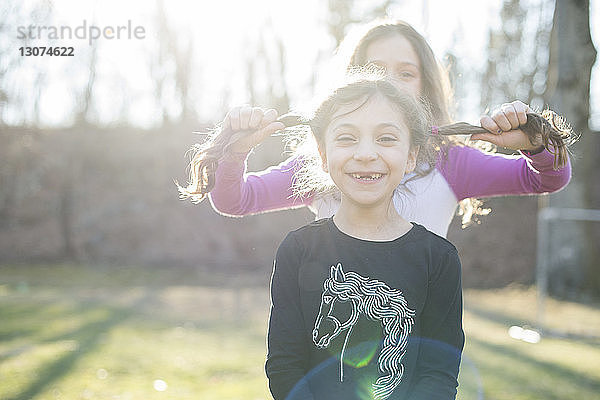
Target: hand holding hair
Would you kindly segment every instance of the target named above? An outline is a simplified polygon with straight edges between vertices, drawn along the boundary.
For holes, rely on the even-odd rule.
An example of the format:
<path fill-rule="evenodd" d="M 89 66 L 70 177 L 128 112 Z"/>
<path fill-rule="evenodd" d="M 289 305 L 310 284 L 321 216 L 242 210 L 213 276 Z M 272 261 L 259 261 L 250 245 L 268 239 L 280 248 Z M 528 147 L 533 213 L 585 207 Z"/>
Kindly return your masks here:
<path fill-rule="evenodd" d="M 534 146 L 542 146 L 547 150 L 554 155 L 554 170 L 558 169 L 566 165 L 567 159 L 567 147 L 573 142 L 572 131 L 566 122 L 559 115 L 548 109 L 539 114 L 532 112 L 526 113 L 527 121 L 509 132 L 500 132 L 494 135 L 484 128 L 463 122 L 437 127 L 437 133 L 441 135 L 473 135 L 471 139 L 480 140 L 486 140 L 501 146 L 511 148 L 510 144 L 511 140 L 506 136 L 511 134 L 511 132 L 515 135 L 521 135 L 520 131 L 525 134 L 530 144 Z M 524 148 L 516 148 L 513 150 L 519 150 Z"/>
<path fill-rule="evenodd" d="M 277 131 L 285 128 L 284 124 L 277 120 L 277 112 L 273 109 L 264 109 L 257 107 L 242 106 L 233 108 L 226 116 L 220 127 L 214 130 L 208 139 L 201 144 L 196 144 L 190 149 L 191 157 L 189 168 L 189 179 L 186 187 L 181 186 L 176 182 L 181 199 L 191 198 L 192 202 L 199 203 L 204 200 L 215 184 L 215 174 L 218 164 L 224 157 L 233 153 L 243 154 L 248 152 L 266 138 Z"/>
<path fill-rule="evenodd" d="M 285 127 L 276 119 L 278 115 L 276 109 L 264 109 L 257 107 L 244 106 L 234 108 L 228 112 L 222 124 L 220 136 L 228 138 L 229 142 L 225 150 L 225 154 L 229 151 L 233 153 L 247 153 L 273 133 Z"/>

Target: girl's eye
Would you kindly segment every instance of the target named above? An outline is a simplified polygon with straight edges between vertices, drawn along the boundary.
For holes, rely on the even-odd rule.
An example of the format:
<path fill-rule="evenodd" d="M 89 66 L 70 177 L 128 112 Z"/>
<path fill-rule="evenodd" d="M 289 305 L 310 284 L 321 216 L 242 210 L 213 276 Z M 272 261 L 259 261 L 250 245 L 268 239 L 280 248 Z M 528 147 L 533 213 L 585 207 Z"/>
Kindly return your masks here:
<path fill-rule="evenodd" d="M 398 140 L 399 139 L 395 136 L 391 135 L 387 135 L 379 138 L 378 139 L 379 142 L 390 143 L 397 142 Z"/>
<path fill-rule="evenodd" d="M 351 135 L 343 134 L 345 135 L 339 135 L 336 139 L 336 141 L 341 142 L 347 143 L 355 141 L 355 138 Z"/>
<path fill-rule="evenodd" d="M 400 71 L 396 74 L 398 78 L 405 79 L 411 79 L 415 77 L 415 74 L 409 71 Z"/>

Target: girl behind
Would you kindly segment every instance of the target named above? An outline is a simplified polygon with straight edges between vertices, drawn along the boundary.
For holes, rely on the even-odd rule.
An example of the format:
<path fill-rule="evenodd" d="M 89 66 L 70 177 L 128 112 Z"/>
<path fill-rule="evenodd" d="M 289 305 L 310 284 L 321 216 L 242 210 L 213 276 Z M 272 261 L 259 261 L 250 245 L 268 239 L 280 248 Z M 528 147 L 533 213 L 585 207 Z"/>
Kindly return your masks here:
<path fill-rule="evenodd" d="M 357 80 L 337 90 L 318 109 L 309 126 L 317 144 L 322 166 L 341 193 L 340 208 L 333 217 L 319 220 L 288 234 L 278 249 L 271 284 L 272 305 L 269 325 L 266 370 L 274 399 L 454 399 L 456 392 L 458 371 L 463 343 L 460 262 L 454 245 L 419 225 L 408 221 L 399 215 L 393 202 L 394 193 L 407 173 L 426 174 L 415 166 L 431 164 L 431 157 L 427 112 L 409 95 L 402 93 L 385 79 Z"/>

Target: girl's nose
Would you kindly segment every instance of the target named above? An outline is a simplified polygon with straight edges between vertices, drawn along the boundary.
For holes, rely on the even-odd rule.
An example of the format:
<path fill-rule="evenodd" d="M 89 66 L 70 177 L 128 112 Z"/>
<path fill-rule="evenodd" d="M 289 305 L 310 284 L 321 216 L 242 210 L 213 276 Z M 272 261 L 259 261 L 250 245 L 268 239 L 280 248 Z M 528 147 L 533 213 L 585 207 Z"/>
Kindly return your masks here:
<path fill-rule="evenodd" d="M 369 144 L 365 143 L 361 143 L 356 149 L 354 153 L 353 158 L 358 161 L 372 161 L 378 159 L 378 153 L 370 143 Z"/>

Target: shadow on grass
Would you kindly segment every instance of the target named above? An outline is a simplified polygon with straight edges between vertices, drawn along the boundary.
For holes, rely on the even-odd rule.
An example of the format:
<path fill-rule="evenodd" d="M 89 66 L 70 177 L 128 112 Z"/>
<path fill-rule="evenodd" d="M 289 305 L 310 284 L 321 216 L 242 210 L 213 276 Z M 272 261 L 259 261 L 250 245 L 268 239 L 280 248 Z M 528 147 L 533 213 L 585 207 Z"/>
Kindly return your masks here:
<path fill-rule="evenodd" d="M 37 304 L 22 306 L 18 308 L 18 312 L 13 312 L 11 316 L 13 322 L 5 333 L 0 331 L 0 341 L 8 341 L 17 338 L 21 339 L 25 338 L 33 344 L 28 344 L 13 348 L 0 354 L 0 362 L 6 361 L 25 352 L 35 348 L 38 345 L 43 344 L 54 343 L 62 340 L 78 338 L 90 329 L 87 325 L 97 323 L 99 318 L 88 318 L 83 314 L 92 314 L 99 311 L 105 311 L 106 307 L 98 306 L 90 307 L 90 304 L 80 303 L 76 307 L 69 309 L 57 309 L 56 303 L 49 303 L 44 307 Z M 47 321 L 51 321 L 66 316 L 76 316 L 80 319 L 84 318 L 92 321 L 80 324 L 77 328 L 54 335 L 50 336 L 40 333 Z M 14 323 L 15 319 L 14 317 L 20 315 L 26 315 L 26 322 L 22 318 L 16 319 L 17 323 Z M 19 329 L 15 329 L 14 325 L 19 326 Z M 5 315 L 5 313 L 0 313 L 0 316 Z"/>
<path fill-rule="evenodd" d="M 515 318 L 507 313 L 492 311 L 476 306 L 469 305 L 471 306 L 465 306 L 465 311 L 469 312 L 478 317 L 500 324 L 508 326 L 531 326 L 536 324 L 532 321 Z M 595 346 L 600 346 L 600 336 L 576 334 L 569 332 L 562 332 L 551 329 L 543 329 L 543 336 L 559 339 L 567 339 Z"/>
<path fill-rule="evenodd" d="M 522 319 L 516 318 L 509 314 L 496 311 L 491 311 L 477 306 L 469 305 L 465 305 L 465 311 L 471 313 L 480 318 L 488 320 L 495 323 L 510 326 L 515 325 L 522 326 L 528 323 Z"/>
<path fill-rule="evenodd" d="M 53 382 L 68 374 L 78 360 L 85 355 L 96 348 L 107 331 L 121 323 L 131 316 L 131 312 L 127 310 L 114 308 L 108 310 L 108 316 L 98 321 L 93 321 L 82 326 L 77 329 L 43 341 L 44 342 L 54 342 L 62 340 L 77 340 L 78 346 L 74 351 L 70 351 L 57 360 L 43 365 L 35 380 L 25 388 L 18 394 L 5 400 L 29 400 L 41 392 Z"/>
<path fill-rule="evenodd" d="M 4 306 L 3 303 L 0 307 L 0 321 L 4 321 L 0 327 L 0 342 L 6 342 L 11 340 L 25 337 L 34 336 L 40 330 L 37 326 L 41 320 L 49 320 L 54 317 L 59 318 L 65 314 L 65 310 L 56 308 L 54 304 L 47 304 L 41 308 L 38 304 L 12 304 L 9 306 Z M 2 354 L 0 354 L 0 361 L 4 360 Z M 19 321 L 15 324 L 13 321 Z"/>
<path fill-rule="evenodd" d="M 504 363 L 506 367 L 501 369 L 496 366 L 490 364 L 490 360 L 498 360 L 493 357 L 480 357 L 478 369 L 488 370 L 483 375 L 492 376 L 496 379 L 500 379 L 513 387 L 520 387 L 534 394 L 536 398 L 563 400 L 565 396 L 554 388 L 564 386 L 576 387 L 580 390 L 586 390 L 591 394 L 600 392 L 600 381 L 596 379 L 574 371 L 566 367 L 549 362 L 538 360 L 520 353 L 517 349 L 509 346 L 494 344 L 471 337 L 467 339 L 473 347 L 479 348 L 478 352 L 481 356 L 481 349 L 492 353 L 497 357 L 507 359 Z M 553 380 L 554 386 L 532 384 L 533 381 L 528 371 L 542 371 Z"/>

